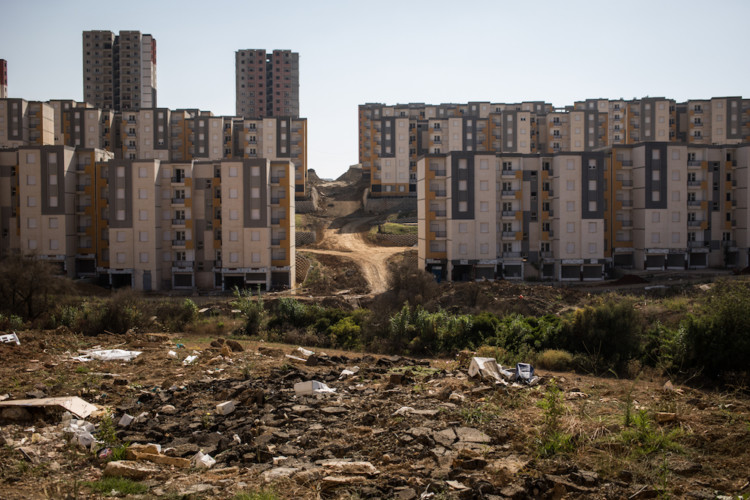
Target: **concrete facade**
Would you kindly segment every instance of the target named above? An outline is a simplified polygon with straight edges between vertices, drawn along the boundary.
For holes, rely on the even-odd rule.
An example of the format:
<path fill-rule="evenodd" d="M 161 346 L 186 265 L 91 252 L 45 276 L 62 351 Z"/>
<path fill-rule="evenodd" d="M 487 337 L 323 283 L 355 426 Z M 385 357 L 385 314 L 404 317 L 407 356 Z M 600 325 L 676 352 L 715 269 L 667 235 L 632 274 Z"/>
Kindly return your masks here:
<path fill-rule="evenodd" d="M 263 49 L 248 49 L 235 51 L 236 85 L 236 116 L 255 119 L 269 117 L 299 117 L 299 53 L 288 50 L 274 50 L 268 53 Z"/>

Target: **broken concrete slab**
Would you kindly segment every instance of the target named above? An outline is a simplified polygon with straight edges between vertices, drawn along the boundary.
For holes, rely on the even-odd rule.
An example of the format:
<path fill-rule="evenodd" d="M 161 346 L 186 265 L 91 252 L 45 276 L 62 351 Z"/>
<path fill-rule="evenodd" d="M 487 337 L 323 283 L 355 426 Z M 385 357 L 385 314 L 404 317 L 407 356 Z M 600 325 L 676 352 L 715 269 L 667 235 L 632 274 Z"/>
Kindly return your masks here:
<path fill-rule="evenodd" d="M 310 381 L 300 382 L 294 385 L 294 391 L 297 396 L 306 396 L 316 394 L 334 393 L 337 391 L 329 387 L 325 384 L 315 380 Z"/>
<path fill-rule="evenodd" d="M 370 462 L 360 461 L 334 460 L 324 460 L 315 463 L 324 468 L 328 473 L 332 472 L 338 474 L 365 475 L 376 475 L 380 473 Z"/>
<path fill-rule="evenodd" d="M 300 470 L 300 468 L 290 467 L 277 467 L 264 472 L 261 475 L 262 480 L 266 483 L 270 483 L 278 480 L 290 478 L 291 477 Z"/>
<path fill-rule="evenodd" d="M 111 349 L 109 350 L 100 350 L 82 351 L 83 355 L 72 358 L 72 359 L 83 362 L 89 362 L 94 360 L 105 361 L 131 361 L 143 353 L 140 351 L 130 351 L 118 349 Z"/>
<path fill-rule="evenodd" d="M 228 415 L 235 411 L 236 407 L 233 401 L 227 401 L 216 405 L 216 410 L 219 415 Z"/>
<path fill-rule="evenodd" d="M 13 406 L 28 407 L 53 407 L 57 406 L 61 407 L 75 415 L 84 419 L 99 409 L 96 405 L 91 404 L 76 396 L 68 397 L 57 397 L 34 399 L 0 401 L 0 408 Z"/>
<path fill-rule="evenodd" d="M 157 467 L 144 464 L 126 461 L 113 461 L 107 463 L 103 472 L 104 477 L 118 476 L 134 480 L 144 479 L 153 474 L 160 471 Z"/>

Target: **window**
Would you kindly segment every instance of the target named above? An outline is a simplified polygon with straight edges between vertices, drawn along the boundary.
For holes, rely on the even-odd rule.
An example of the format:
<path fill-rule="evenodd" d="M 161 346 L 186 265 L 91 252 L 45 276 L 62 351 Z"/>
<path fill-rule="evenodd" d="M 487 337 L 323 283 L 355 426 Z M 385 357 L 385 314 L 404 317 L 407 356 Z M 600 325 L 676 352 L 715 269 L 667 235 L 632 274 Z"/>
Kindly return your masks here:
<path fill-rule="evenodd" d="M 459 180 L 458 186 L 458 190 L 461 191 L 466 191 L 467 189 L 467 181 L 465 180 Z"/>
<path fill-rule="evenodd" d="M 254 220 L 260 220 L 260 209 L 256 209 L 258 208 L 254 209 L 251 209 L 251 219 Z"/>
<path fill-rule="evenodd" d="M 680 212 L 672 212 L 672 222 L 679 222 L 680 220 Z"/>
<path fill-rule="evenodd" d="M 251 241 L 260 241 L 260 232 L 258 231 L 251 231 Z"/>
<path fill-rule="evenodd" d="M 572 242 L 568 242 L 566 246 L 566 251 L 568 254 L 572 254 L 575 253 L 575 244 Z"/>
<path fill-rule="evenodd" d="M 234 199 L 238 198 L 238 190 L 235 188 L 230 188 L 229 193 L 229 197 L 230 199 Z"/>
<path fill-rule="evenodd" d="M 36 205 L 36 198 L 32 196 L 28 196 L 27 199 L 27 207 L 35 207 Z"/>
<path fill-rule="evenodd" d="M 485 255 L 487 255 L 489 252 L 489 247 L 488 243 L 484 243 L 480 244 L 480 254 Z"/>
<path fill-rule="evenodd" d="M 575 202 L 573 201 L 567 201 L 566 204 L 566 211 L 570 212 L 571 211 L 575 211 Z"/>
<path fill-rule="evenodd" d="M 660 213 L 658 212 L 653 212 L 652 215 L 652 222 L 655 223 L 659 223 L 660 221 Z"/>
<path fill-rule="evenodd" d="M 671 239 L 672 243 L 679 243 L 680 241 L 680 233 L 676 232 L 673 232 L 671 235 Z"/>
<path fill-rule="evenodd" d="M 147 242 L 148 240 L 148 232 L 144 231 L 140 231 L 139 234 L 139 241 L 142 242 Z"/>
<path fill-rule="evenodd" d="M 37 222 L 36 218 L 28 218 L 27 221 L 27 228 L 30 229 L 35 229 L 37 226 Z"/>
<path fill-rule="evenodd" d="M 229 234 L 229 241 L 235 242 L 238 241 L 238 232 L 236 231 L 230 231 Z"/>
<path fill-rule="evenodd" d="M 56 196 L 50 196 L 49 199 L 49 206 L 52 207 L 57 207 L 58 205 L 58 197 Z"/>
<path fill-rule="evenodd" d="M 458 211 L 461 212 L 467 212 L 468 210 L 468 205 L 466 201 L 460 201 L 458 205 Z"/>
<path fill-rule="evenodd" d="M 138 172 L 139 179 L 140 178 L 146 178 L 147 176 L 147 171 L 146 167 L 139 167 Z"/>
<path fill-rule="evenodd" d="M 575 181 L 571 180 L 568 180 L 566 183 L 566 189 L 569 191 L 574 191 L 575 189 Z"/>
<path fill-rule="evenodd" d="M 488 189 L 488 181 L 484 180 L 480 181 L 480 190 L 483 191 L 487 191 Z"/>
<path fill-rule="evenodd" d="M 146 210 L 139 210 L 139 220 L 142 221 L 147 221 L 148 219 L 148 211 Z"/>
<path fill-rule="evenodd" d="M 589 180 L 588 183 L 588 190 L 591 191 L 596 191 L 597 189 L 597 181 L 595 180 Z"/>
<path fill-rule="evenodd" d="M 481 170 L 485 170 L 489 168 L 488 163 L 489 163 L 487 159 L 481 159 L 480 162 L 480 168 Z"/>
<path fill-rule="evenodd" d="M 652 232 L 654 233 L 651 233 L 651 243 L 660 243 L 660 233 L 656 232 Z"/>
<path fill-rule="evenodd" d="M 652 201 L 656 202 L 660 201 L 660 192 L 658 191 L 652 191 Z"/>
<path fill-rule="evenodd" d="M 459 244 L 459 254 L 462 255 L 467 255 L 468 253 L 468 248 L 467 244 L 466 244 L 463 243 Z"/>
<path fill-rule="evenodd" d="M 480 223 L 480 232 L 483 233 L 488 233 L 489 231 L 489 224 L 487 223 Z"/>
<path fill-rule="evenodd" d="M 139 255 L 139 262 L 142 263 L 148 263 L 149 261 L 149 256 L 147 252 L 140 252 Z"/>
<path fill-rule="evenodd" d="M 488 202 L 484 201 L 480 202 L 480 212 L 488 212 L 489 210 L 488 206 Z"/>
<path fill-rule="evenodd" d="M 237 167 L 231 166 L 233 167 L 229 167 L 229 177 L 237 177 L 238 175 L 238 171 Z"/>
<path fill-rule="evenodd" d="M 233 209 L 231 210 L 230 211 L 230 220 L 237 220 L 239 219 L 238 210 L 234 209 Z"/>
<path fill-rule="evenodd" d="M 125 210 L 119 209 L 116 212 L 116 220 L 120 221 L 124 221 L 125 219 Z"/>
<path fill-rule="evenodd" d="M 572 222 L 568 222 L 566 226 L 566 229 L 568 233 L 574 233 L 575 231 L 575 223 Z"/>
<path fill-rule="evenodd" d="M 595 212 L 597 209 L 597 202 L 593 200 L 588 202 L 588 211 L 593 212 Z"/>
<path fill-rule="evenodd" d="M 678 191 L 673 191 L 672 196 L 672 201 L 680 201 L 680 192 Z"/>
<path fill-rule="evenodd" d="M 48 221 L 48 226 L 50 229 L 54 229 L 58 228 L 58 218 L 56 217 L 50 217 Z"/>
<path fill-rule="evenodd" d="M 597 223 L 595 222 L 589 222 L 588 225 L 588 232 L 591 233 L 596 233 L 597 231 Z"/>
<path fill-rule="evenodd" d="M 124 252 L 118 252 L 116 255 L 116 262 L 119 264 L 121 264 L 125 263 L 126 256 Z"/>
<path fill-rule="evenodd" d="M 595 254 L 597 251 L 597 244 L 595 243 L 589 243 L 588 248 L 589 254 Z"/>
<path fill-rule="evenodd" d="M 459 224 L 459 228 L 458 232 L 463 234 L 468 232 L 468 224 L 464 222 L 460 223 Z"/>
<path fill-rule="evenodd" d="M 146 199 L 148 198 L 147 194 L 147 190 L 143 188 L 139 188 L 138 193 L 139 200 L 140 199 Z"/>

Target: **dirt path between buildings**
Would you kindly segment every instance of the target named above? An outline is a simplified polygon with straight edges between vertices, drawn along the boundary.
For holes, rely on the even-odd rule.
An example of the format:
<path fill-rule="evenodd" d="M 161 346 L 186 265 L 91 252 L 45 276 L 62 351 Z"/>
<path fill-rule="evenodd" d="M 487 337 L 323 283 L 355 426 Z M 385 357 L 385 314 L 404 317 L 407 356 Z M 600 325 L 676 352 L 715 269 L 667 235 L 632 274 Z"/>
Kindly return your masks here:
<path fill-rule="evenodd" d="M 387 262 L 391 257 L 408 249 L 410 247 L 386 247 L 373 245 L 367 241 L 366 234 L 374 217 L 361 217 L 350 219 L 336 219 L 325 231 L 322 240 L 312 248 L 305 248 L 298 251 L 305 252 L 342 256 L 353 259 L 358 265 L 370 288 L 370 293 L 374 295 L 387 291 L 388 273 Z"/>

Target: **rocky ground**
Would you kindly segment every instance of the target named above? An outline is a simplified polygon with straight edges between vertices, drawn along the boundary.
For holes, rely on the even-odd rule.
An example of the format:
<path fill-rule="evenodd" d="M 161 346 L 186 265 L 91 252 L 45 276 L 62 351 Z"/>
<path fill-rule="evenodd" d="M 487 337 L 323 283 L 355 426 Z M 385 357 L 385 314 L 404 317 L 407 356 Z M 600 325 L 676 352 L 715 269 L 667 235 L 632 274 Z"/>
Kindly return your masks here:
<path fill-rule="evenodd" d="M 0 498 L 99 498 L 93 487 L 107 473 L 136 479 L 148 489 L 141 497 L 192 498 L 230 498 L 244 492 L 273 491 L 278 498 L 649 498 L 660 496 L 709 498 L 750 493 L 750 399 L 740 391 L 728 393 L 673 386 L 661 378 L 643 375 L 636 380 L 605 379 L 567 373 L 540 373 L 542 380 L 537 386 L 507 386 L 467 377 L 469 354 L 455 360 L 419 360 L 340 352 L 302 353 L 289 346 L 191 336 L 142 335 L 83 337 L 63 331 L 20 332 L 21 345 L 0 344 L 0 393 L 15 399 L 76 395 L 103 410 L 87 418 L 100 438 L 126 414 L 135 418 L 128 426 L 114 426 L 117 443 L 132 443 L 123 457 L 98 457 L 102 443 L 85 450 L 70 440 L 62 410 L 0 409 Z M 541 407 L 554 385 L 562 389 L 556 418 L 559 432 L 570 437 L 571 449 L 545 456 L 540 445 L 553 411 Z M 143 351 L 137 359 L 127 362 L 73 361 L 79 350 L 96 347 Z M 329 394 L 297 395 L 297 382 L 320 381 L 336 391 Z M 623 426 L 628 408 L 633 416 L 644 410 L 641 425 Z M 199 451 L 217 462 L 204 469 L 194 459 Z M 235 410 L 223 416 L 216 406 L 230 401 Z M 198 355 L 194 364 L 183 364 L 188 355 Z"/>

